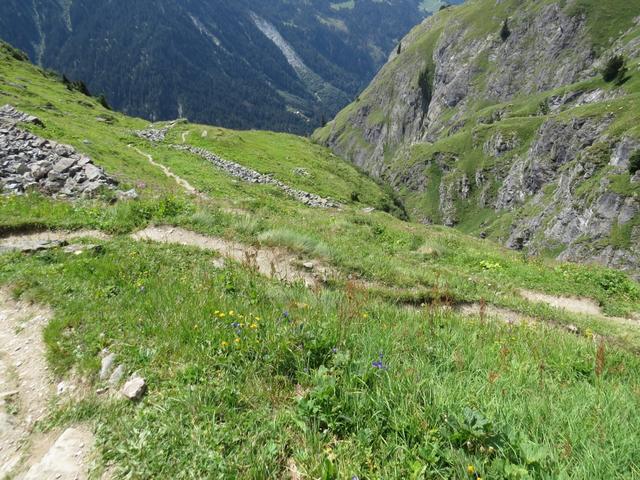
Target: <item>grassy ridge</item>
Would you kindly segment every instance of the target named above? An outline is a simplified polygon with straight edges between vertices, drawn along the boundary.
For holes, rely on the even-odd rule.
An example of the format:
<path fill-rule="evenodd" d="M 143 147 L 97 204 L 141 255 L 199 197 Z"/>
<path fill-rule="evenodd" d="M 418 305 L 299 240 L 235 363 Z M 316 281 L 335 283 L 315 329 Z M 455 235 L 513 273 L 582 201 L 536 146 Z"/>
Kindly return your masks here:
<path fill-rule="evenodd" d="M 45 120 L 39 135 L 73 144 L 123 181 L 140 189 L 140 200 L 111 204 L 103 200 L 60 202 L 36 195 L 0 198 L 0 229 L 5 232 L 37 228 L 97 228 L 114 234 L 101 252 L 69 255 L 57 250 L 31 255 L 0 255 L 0 284 L 12 288 L 14 295 L 51 305 L 56 313 L 45 334 L 50 364 L 59 375 L 73 369 L 98 384 L 99 352 L 108 346 L 131 371 L 140 371 L 151 387 L 145 400 L 135 406 L 89 394 L 81 403 L 57 406 L 43 429 L 81 419 L 96 426 L 101 464 L 114 463 L 121 478 L 283 478 L 292 464 L 309 478 L 621 478 L 640 476 L 637 452 L 639 365 L 640 330 L 635 326 L 571 314 L 525 301 L 517 295 L 518 288 L 595 298 L 608 313 L 623 315 L 640 310 L 640 289 L 622 273 L 520 255 L 453 230 L 403 222 L 383 211 L 363 213 L 365 205 L 383 207 L 393 201 L 374 182 L 307 140 L 261 132 L 233 132 L 205 126 L 182 124 L 170 133 L 168 142 L 194 144 L 304 189 L 344 201 L 344 210 L 308 209 L 271 187 L 246 184 L 219 172 L 198 157 L 144 142 L 132 134 L 146 123 L 108 111 L 27 64 L 5 57 L 0 60 L 0 98 Z M 247 243 L 286 247 L 304 259 L 320 257 L 341 273 L 327 288 L 315 291 L 266 279 L 245 265 L 227 261 L 223 269 L 213 267 L 217 255 L 190 248 L 133 242 L 126 234 L 152 223 L 167 223 Z M 439 304 L 444 299 L 454 304 L 482 300 L 531 315 L 542 321 L 534 326 L 512 326 L 497 321 L 461 316 Z M 127 145 L 135 145 L 206 193 L 210 199 L 191 198 Z M 551 325 L 575 323 L 583 333 L 575 336 Z M 376 286 L 369 291 L 346 280 L 349 275 Z M 614 340 L 599 345 L 598 334 Z M 292 173 L 302 166 L 311 176 Z"/>

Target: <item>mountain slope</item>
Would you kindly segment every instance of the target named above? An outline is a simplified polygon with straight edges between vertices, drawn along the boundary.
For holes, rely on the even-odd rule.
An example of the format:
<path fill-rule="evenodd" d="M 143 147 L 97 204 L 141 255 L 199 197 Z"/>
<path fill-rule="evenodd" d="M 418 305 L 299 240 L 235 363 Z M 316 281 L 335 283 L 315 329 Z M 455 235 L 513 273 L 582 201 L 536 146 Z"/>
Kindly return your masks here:
<path fill-rule="evenodd" d="M 413 30 L 403 42 L 407 47 L 387 64 L 365 92 L 314 137 L 369 172 L 392 183 L 406 201 L 412 216 L 426 223 L 442 223 L 500 241 L 511 248 L 550 253 L 564 259 L 587 260 L 636 271 L 640 268 L 640 229 L 639 178 L 629 160 L 640 151 L 640 74 L 640 3 L 619 1 L 603 3 L 587 0 L 528 2 L 478 0 L 442 11 Z M 629 69 L 622 84 L 603 81 L 600 71 L 614 54 L 624 55 Z M 500 35 L 506 18 L 507 24 L 504 39 Z M 483 12 L 492 11 L 488 19 Z"/>
<path fill-rule="evenodd" d="M 73 424 L 96 435 L 95 453 L 86 455 L 93 442 L 84 441 L 71 449 L 70 458 L 89 457 L 96 479 L 106 470 L 114 478 L 327 478 L 544 478 L 633 478 L 638 469 L 638 396 L 640 287 L 622 272 L 525 256 L 452 229 L 406 222 L 381 210 L 394 210 L 393 200 L 379 185 L 325 148 L 290 134 L 236 131 L 182 121 L 154 124 L 105 109 L 99 102 L 67 87 L 56 75 L 19 60 L 21 55 L 2 43 L 0 47 L 0 101 L 27 113 L 16 126 L 0 108 L 0 186 L 4 192 L 5 172 L 34 181 L 51 162 L 47 176 L 52 182 L 81 174 L 88 158 L 125 191 L 134 188 L 139 198 L 119 198 L 108 189 L 91 198 L 61 198 L 37 191 L 22 195 L 0 195 L 0 337 L 0 421 L 0 470 L 15 478 L 40 459 L 42 442 Z M 145 378 L 147 390 L 138 402 L 127 401 L 118 391 L 131 374 Z M 340 202 L 340 208 L 316 208 L 274 182 Z M 32 412 L 47 405 L 34 429 Z M 197 153 L 203 149 L 219 159 L 214 162 Z M 61 458 L 54 449 L 44 458 Z M 82 158 L 68 156 L 72 147 Z"/>
<path fill-rule="evenodd" d="M 265 128 L 306 133 L 318 126 L 323 116 L 330 118 L 353 97 L 372 77 L 401 37 L 428 12 L 421 9 L 419 0 L 397 0 L 381 2 L 365 0 L 340 4 L 324 0 L 310 2 L 194 0 L 179 2 L 175 0 L 158 0 L 94 2 L 90 0 L 9 0 L 0 4 L 0 37 L 24 50 L 39 64 L 66 73 L 71 79 L 84 79 L 92 92 L 105 94 L 116 109 L 155 120 L 183 117 L 233 128 Z"/>

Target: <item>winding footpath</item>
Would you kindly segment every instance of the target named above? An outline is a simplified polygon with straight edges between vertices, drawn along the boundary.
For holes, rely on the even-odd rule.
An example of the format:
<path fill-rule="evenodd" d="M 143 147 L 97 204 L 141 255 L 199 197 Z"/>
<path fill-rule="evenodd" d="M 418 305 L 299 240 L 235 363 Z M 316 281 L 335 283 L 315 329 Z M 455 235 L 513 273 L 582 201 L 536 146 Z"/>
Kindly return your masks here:
<path fill-rule="evenodd" d="M 62 432 L 53 432 L 45 436 L 35 431 L 35 425 L 46 417 L 48 406 L 55 394 L 54 382 L 46 364 L 43 330 L 52 314 L 48 309 L 23 302 L 15 302 L 7 292 L 0 290 L 0 479 L 7 478 L 29 480 L 84 480 L 88 478 L 94 441 L 92 432 L 84 426 L 74 426 Z"/>
<path fill-rule="evenodd" d="M 202 198 L 208 198 L 205 194 L 201 193 L 186 180 L 173 173 L 169 168 L 157 162 L 153 159 L 152 155 L 144 152 L 136 147 L 129 145 L 129 147 L 133 148 L 137 153 L 147 158 L 148 162 L 155 167 L 161 169 L 166 176 L 173 179 L 177 184 L 190 194 L 198 196 Z"/>

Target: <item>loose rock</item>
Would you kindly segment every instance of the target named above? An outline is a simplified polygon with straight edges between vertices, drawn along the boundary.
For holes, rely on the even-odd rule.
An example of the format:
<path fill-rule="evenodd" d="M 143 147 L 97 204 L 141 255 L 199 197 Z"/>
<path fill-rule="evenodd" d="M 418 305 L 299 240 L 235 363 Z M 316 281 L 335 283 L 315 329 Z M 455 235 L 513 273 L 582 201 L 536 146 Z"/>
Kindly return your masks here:
<path fill-rule="evenodd" d="M 72 147 L 47 140 L 20 129 L 15 125 L 19 122 L 42 124 L 37 118 L 23 113 L 8 104 L 0 108 L 0 192 L 8 194 L 23 194 L 33 190 L 56 197 L 67 198 L 92 197 L 102 188 L 115 189 L 117 182 L 100 168 L 92 164 L 91 160 L 79 153 Z"/>
<path fill-rule="evenodd" d="M 103 381 L 109 378 L 113 370 L 116 357 L 114 353 L 110 353 L 102 359 L 100 372 L 99 377 L 100 380 Z"/>
<path fill-rule="evenodd" d="M 341 208 L 340 204 L 330 199 L 324 198 L 314 194 L 295 189 L 278 180 L 233 162 L 225 160 L 210 152 L 202 148 L 185 145 L 172 145 L 175 149 L 188 152 L 200 156 L 227 173 L 244 181 L 257 184 L 263 184 L 274 185 L 290 196 L 308 206 L 320 208 Z"/>
<path fill-rule="evenodd" d="M 133 377 L 128 381 L 126 382 L 121 391 L 121 394 L 126 398 L 132 401 L 139 401 L 144 395 L 146 393 L 147 387 L 146 383 L 144 379 L 140 377 Z"/>
<path fill-rule="evenodd" d="M 112 373 L 110 376 L 108 381 L 109 385 L 114 386 L 118 385 L 124 376 L 125 372 L 125 369 L 123 365 L 119 365 Z"/>

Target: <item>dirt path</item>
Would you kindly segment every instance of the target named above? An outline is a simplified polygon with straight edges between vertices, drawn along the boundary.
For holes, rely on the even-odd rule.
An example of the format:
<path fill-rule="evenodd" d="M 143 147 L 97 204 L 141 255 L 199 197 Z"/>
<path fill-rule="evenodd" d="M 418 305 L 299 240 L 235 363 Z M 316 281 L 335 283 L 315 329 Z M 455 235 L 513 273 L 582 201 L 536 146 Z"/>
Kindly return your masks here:
<path fill-rule="evenodd" d="M 595 316 L 604 316 L 599 305 L 594 300 L 586 298 L 562 297 L 550 295 L 528 290 L 519 290 L 522 297 L 531 302 L 538 303 L 545 303 L 553 307 L 565 310 L 572 313 L 592 315 Z"/>
<path fill-rule="evenodd" d="M 323 275 L 327 274 L 327 269 L 314 262 L 305 262 L 307 267 L 299 266 L 299 261 L 295 256 L 284 250 L 271 248 L 257 248 L 215 237 L 206 236 L 176 227 L 166 226 L 154 226 L 133 234 L 132 238 L 139 240 L 148 240 L 165 243 L 169 243 L 192 246 L 217 252 L 222 256 L 254 267 L 262 274 L 289 283 L 301 281 L 310 288 L 319 284 L 323 281 Z"/>
<path fill-rule="evenodd" d="M 93 446 L 93 435 L 85 428 L 69 428 L 59 436 L 55 434 L 43 437 L 33 431 L 35 424 L 46 415 L 49 402 L 55 392 L 54 383 L 46 364 L 42 330 L 52 315 L 49 310 L 23 302 L 14 302 L 5 291 L 0 291 L 0 479 L 11 478 L 30 480 L 67 479 L 87 479 L 89 455 Z"/>
<path fill-rule="evenodd" d="M 334 271 L 316 260 L 300 262 L 297 257 L 284 249 L 255 247 L 217 237 L 199 234 L 182 228 L 169 226 L 152 226 L 131 235 L 134 240 L 149 240 L 158 242 L 191 246 L 217 252 L 223 257 L 254 267 L 260 274 L 289 283 L 301 281 L 308 287 L 315 287 L 326 281 L 328 275 L 335 275 Z M 74 232 L 56 231 L 31 233 L 14 235 L 0 239 L 0 253 L 14 250 L 28 252 L 32 252 L 63 245 L 70 241 L 81 238 L 94 238 L 102 240 L 110 240 L 110 236 L 98 231 L 83 230 Z"/>
<path fill-rule="evenodd" d="M 0 238 L 0 253 L 16 250 L 25 251 L 34 251 L 46 248 L 46 246 L 51 245 L 57 242 L 66 242 L 83 238 L 92 238 L 102 240 L 108 240 L 110 237 L 102 232 L 95 230 L 79 230 L 77 231 L 50 231 L 11 235 L 6 237 Z"/>
<path fill-rule="evenodd" d="M 146 157 L 150 164 L 162 170 L 165 175 L 170 178 L 174 179 L 179 186 L 189 193 L 203 198 L 208 198 L 200 192 L 194 187 L 186 180 L 180 177 L 172 172 L 165 166 L 155 161 L 151 155 L 142 151 L 136 147 L 131 146 L 136 152 L 145 157 Z"/>
<path fill-rule="evenodd" d="M 520 295 L 527 300 L 534 303 L 543 303 L 555 308 L 562 309 L 575 314 L 592 316 L 607 321 L 639 327 L 640 325 L 640 320 L 636 314 L 631 318 L 614 317 L 605 315 L 597 302 L 589 298 L 567 297 L 556 296 L 528 290 L 519 290 Z"/>
<path fill-rule="evenodd" d="M 190 131 L 186 131 L 181 133 L 181 139 L 182 143 L 186 143 L 186 138 L 190 133 Z"/>
<path fill-rule="evenodd" d="M 482 318 L 498 320 L 505 323 L 518 325 L 524 323 L 531 324 L 537 321 L 533 318 L 528 316 L 508 309 L 495 306 L 488 304 L 482 305 L 479 303 L 462 304 L 456 309 L 460 314 L 467 316 L 477 316 Z"/>

